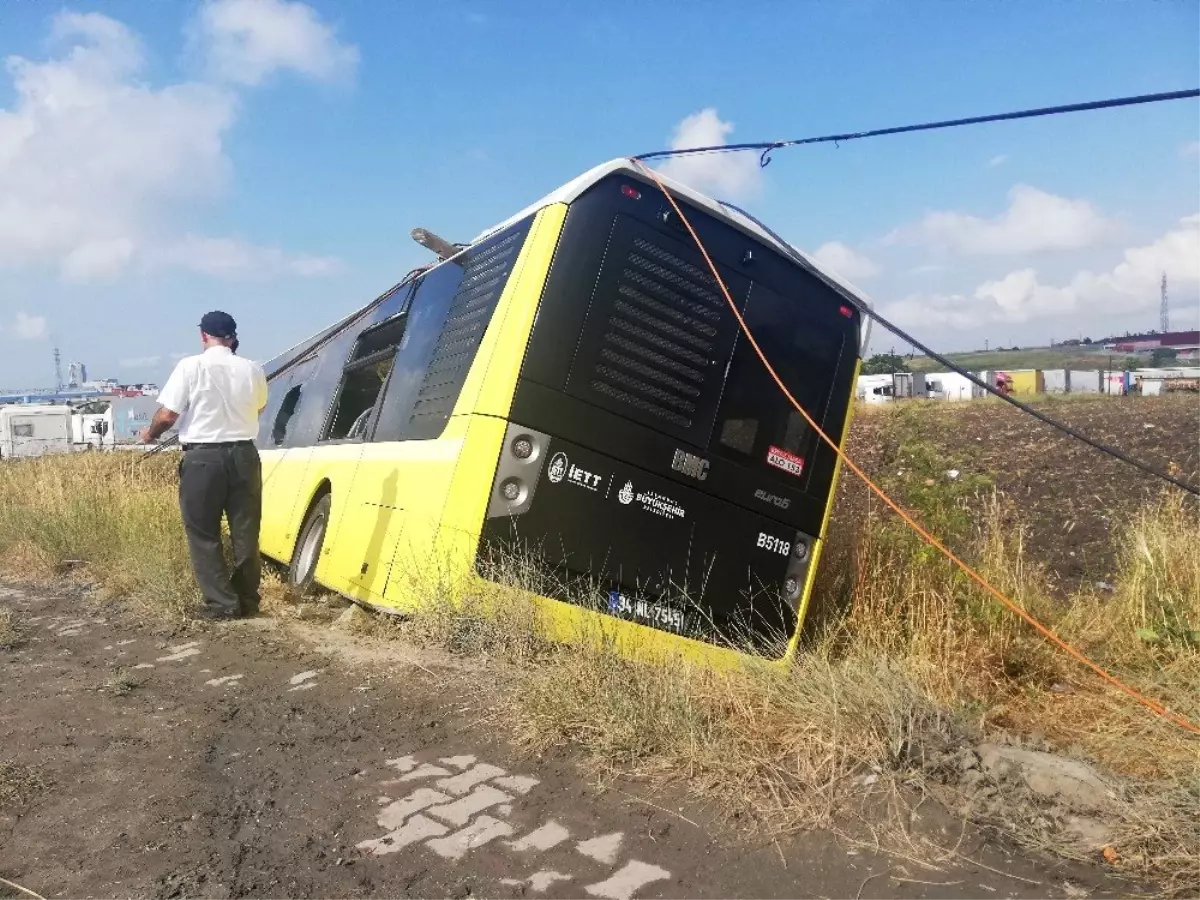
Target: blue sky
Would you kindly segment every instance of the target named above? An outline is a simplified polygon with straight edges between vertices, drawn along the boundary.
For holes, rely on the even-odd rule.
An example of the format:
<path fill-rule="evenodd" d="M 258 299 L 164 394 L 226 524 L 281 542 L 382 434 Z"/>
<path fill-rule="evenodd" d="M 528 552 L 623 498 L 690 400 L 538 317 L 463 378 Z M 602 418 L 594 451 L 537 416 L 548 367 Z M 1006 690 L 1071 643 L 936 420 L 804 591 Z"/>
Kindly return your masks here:
<path fill-rule="evenodd" d="M 162 382 L 176 355 L 195 350 L 198 315 L 222 307 L 238 317 L 245 354 L 266 358 L 379 293 L 427 255 L 407 237 L 416 225 L 462 241 L 599 161 L 670 145 L 783 138 L 1200 85 L 1200 8 L 1194 2 L 889 2 L 717 4 L 405 3 L 236 0 L 190 3 L 0 3 L 0 343 L 0 387 L 48 386 L 53 377 L 51 347 L 88 364 L 91 375 Z M 752 156 L 709 157 L 668 166 L 673 175 L 753 210 L 788 239 L 857 282 L 884 311 L 946 350 L 1155 327 L 1158 277 L 1169 272 L 1175 325 L 1196 327 L 1200 277 L 1200 102 L 1172 104 L 783 151 L 762 171 Z"/>

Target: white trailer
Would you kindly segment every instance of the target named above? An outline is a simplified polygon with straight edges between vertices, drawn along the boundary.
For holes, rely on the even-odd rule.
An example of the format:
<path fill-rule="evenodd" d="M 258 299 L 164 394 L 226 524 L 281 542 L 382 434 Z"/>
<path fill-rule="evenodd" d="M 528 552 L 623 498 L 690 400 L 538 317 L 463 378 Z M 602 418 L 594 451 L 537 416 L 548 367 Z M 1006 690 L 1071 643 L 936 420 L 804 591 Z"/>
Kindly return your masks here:
<path fill-rule="evenodd" d="M 0 458 L 34 457 L 49 453 L 70 452 L 72 448 L 72 414 L 69 407 L 52 405 L 11 405 L 0 407 Z"/>
<path fill-rule="evenodd" d="M 976 386 L 966 377 L 955 372 L 941 372 L 926 374 L 930 397 L 950 401 L 970 400 L 982 393 L 981 389 Z"/>

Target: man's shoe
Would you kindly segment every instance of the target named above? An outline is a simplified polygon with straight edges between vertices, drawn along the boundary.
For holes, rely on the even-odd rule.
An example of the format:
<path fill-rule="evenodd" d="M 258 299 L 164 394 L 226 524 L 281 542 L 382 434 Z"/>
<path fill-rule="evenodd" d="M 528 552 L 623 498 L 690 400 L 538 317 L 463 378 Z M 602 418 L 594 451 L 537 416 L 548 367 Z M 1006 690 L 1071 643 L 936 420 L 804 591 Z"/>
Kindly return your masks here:
<path fill-rule="evenodd" d="M 224 621 L 236 619 L 241 617 L 238 611 L 206 605 L 195 611 L 194 616 L 196 618 L 208 621 Z"/>
<path fill-rule="evenodd" d="M 242 617 L 254 617 L 260 614 L 260 605 L 259 601 L 249 602 L 244 601 L 240 604 L 240 608 Z"/>

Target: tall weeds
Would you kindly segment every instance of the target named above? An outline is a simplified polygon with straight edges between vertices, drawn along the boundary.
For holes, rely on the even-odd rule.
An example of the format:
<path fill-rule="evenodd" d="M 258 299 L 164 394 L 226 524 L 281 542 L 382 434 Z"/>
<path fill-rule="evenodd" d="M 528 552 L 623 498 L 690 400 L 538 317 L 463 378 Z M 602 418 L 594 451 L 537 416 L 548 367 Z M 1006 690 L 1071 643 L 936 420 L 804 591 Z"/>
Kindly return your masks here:
<path fill-rule="evenodd" d="M 175 492 L 175 460 L 120 453 L 88 454 L 7 461 L 0 466 L 0 554 L 6 555 L 10 574 L 18 561 L 27 574 L 48 574 L 68 563 L 81 565 L 110 591 L 177 615 L 197 599 Z"/>
<path fill-rule="evenodd" d="M 1121 577 L 1110 600 L 1074 604 L 1063 625 L 1109 656 L 1136 666 L 1153 665 L 1173 656 L 1192 655 L 1200 645 L 1200 540 L 1196 529 L 1196 503 L 1176 492 L 1139 512 L 1121 536 L 1119 553 Z"/>

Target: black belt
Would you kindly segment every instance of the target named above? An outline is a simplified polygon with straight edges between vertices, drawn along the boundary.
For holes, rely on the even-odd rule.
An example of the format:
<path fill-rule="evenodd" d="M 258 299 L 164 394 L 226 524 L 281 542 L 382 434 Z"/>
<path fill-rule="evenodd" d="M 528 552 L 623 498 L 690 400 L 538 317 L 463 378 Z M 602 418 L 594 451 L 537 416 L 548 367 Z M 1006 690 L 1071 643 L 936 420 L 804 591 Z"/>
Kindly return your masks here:
<path fill-rule="evenodd" d="M 252 446 L 256 443 L 252 440 L 241 440 L 237 441 L 218 442 L 200 443 L 191 443 L 181 444 L 183 450 L 188 451 L 193 449 L 216 448 L 221 448 L 241 446 Z"/>

